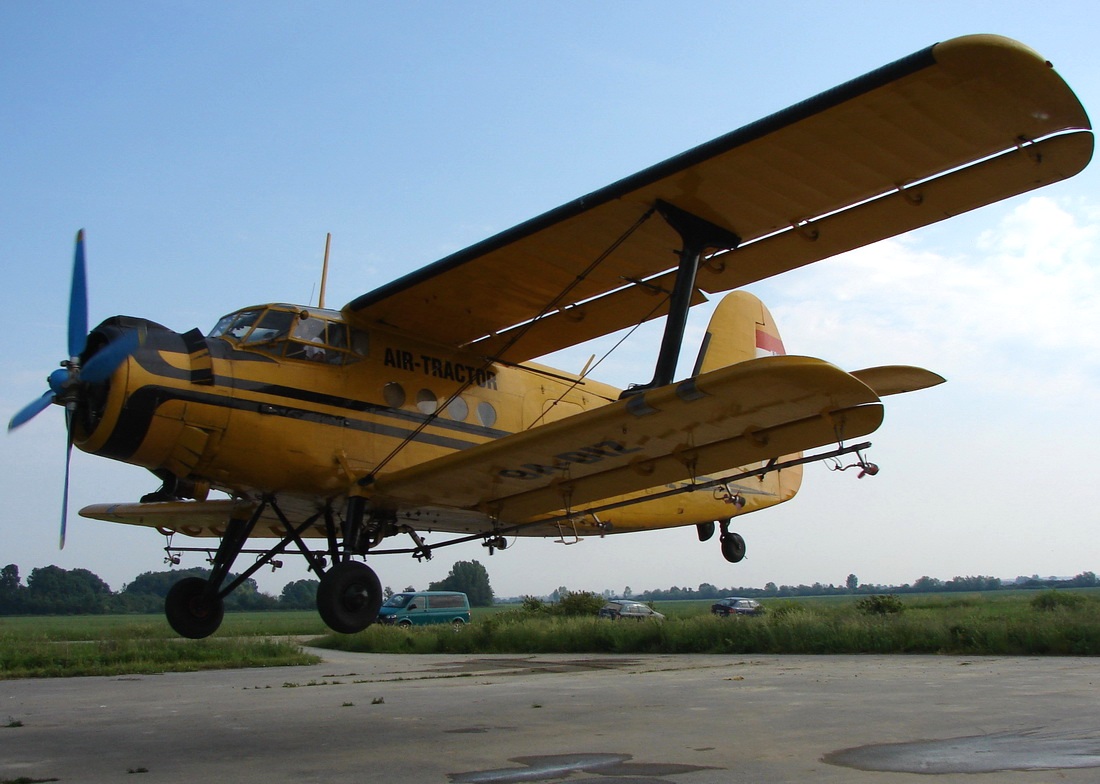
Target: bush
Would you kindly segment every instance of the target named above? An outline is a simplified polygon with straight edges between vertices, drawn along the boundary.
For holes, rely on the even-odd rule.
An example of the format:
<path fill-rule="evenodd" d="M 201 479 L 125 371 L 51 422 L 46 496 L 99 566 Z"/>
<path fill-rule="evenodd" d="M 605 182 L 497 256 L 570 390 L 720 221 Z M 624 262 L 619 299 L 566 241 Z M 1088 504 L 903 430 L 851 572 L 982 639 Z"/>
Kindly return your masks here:
<path fill-rule="evenodd" d="M 857 601 L 855 606 L 858 611 L 867 615 L 880 615 L 895 614 L 903 612 L 905 608 L 901 600 L 896 595 L 890 594 L 888 595 L 874 595 L 865 597 Z"/>
<path fill-rule="evenodd" d="M 769 611 L 775 618 L 782 619 L 797 615 L 804 615 L 811 612 L 806 606 L 797 602 L 783 602 L 770 605 Z"/>
<path fill-rule="evenodd" d="M 548 603 L 536 597 L 530 596 L 523 597 L 521 612 L 526 617 L 543 617 L 547 616 L 558 617 L 586 617 L 595 616 L 604 604 L 604 600 L 599 596 L 591 592 L 583 591 L 574 592 L 566 591 L 560 595 L 558 602 L 554 603 Z"/>
<path fill-rule="evenodd" d="M 567 592 L 561 596 L 556 606 L 558 615 L 573 617 L 580 616 L 595 616 L 605 603 L 601 597 L 593 593 L 585 591 L 578 592 Z"/>
<path fill-rule="evenodd" d="M 523 597 L 521 608 L 523 612 L 533 614 L 541 614 L 549 612 L 547 605 L 541 598 L 528 595 Z"/>
<path fill-rule="evenodd" d="M 1082 607 L 1087 600 L 1084 596 L 1074 593 L 1067 593 L 1053 590 L 1040 593 L 1033 598 L 1030 603 L 1033 609 L 1041 611 L 1054 611 L 1060 609 L 1074 610 Z"/>

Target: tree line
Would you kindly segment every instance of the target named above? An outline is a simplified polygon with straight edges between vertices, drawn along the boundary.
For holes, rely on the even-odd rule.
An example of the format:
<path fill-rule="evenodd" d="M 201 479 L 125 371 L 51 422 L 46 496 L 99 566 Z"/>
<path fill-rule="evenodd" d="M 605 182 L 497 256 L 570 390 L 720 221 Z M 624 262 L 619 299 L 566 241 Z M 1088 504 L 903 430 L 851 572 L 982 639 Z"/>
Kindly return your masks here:
<path fill-rule="evenodd" d="M 161 613 L 168 590 L 178 580 L 188 576 L 208 577 L 210 571 L 202 568 L 180 569 L 143 573 L 116 593 L 96 574 L 83 568 L 68 570 L 53 566 L 32 569 L 24 584 L 17 565 L 10 564 L 0 569 L 0 615 Z M 674 586 L 635 593 L 628 587 L 621 593 L 603 591 L 604 598 L 620 597 L 643 601 L 710 600 L 732 595 L 756 598 L 860 594 L 888 594 L 995 591 L 1002 589 L 1100 587 L 1100 577 L 1088 570 L 1068 579 L 1022 577 L 1007 582 L 988 576 L 958 576 L 946 581 L 924 575 L 910 584 L 896 585 L 862 584 L 853 573 L 842 584 L 778 585 L 771 581 L 763 587 L 721 587 L 705 582 L 695 588 Z M 278 597 L 260 591 L 256 582 L 249 578 L 224 600 L 227 611 L 315 609 L 318 580 L 304 579 L 286 583 Z M 428 590 L 452 590 L 466 592 L 472 606 L 492 606 L 494 595 L 486 568 L 477 561 L 456 561 L 447 577 L 428 586 Z M 552 603 L 571 593 L 563 585 L 549 597 Z M 395 592 L 387 586 L 384 591 L 386 599 Z M 416 590 L 410 585 L 404 591 Z"/>
<path fill-rule="evenodd" d="M 696 588 L 674 586 L 670 588 L 650 590 L 635 595 L 628 586 L 622 598 L 630 598 L 641 601 L 667 601 L 697 599 L 714 599 L 730 596 L 740 596 L 750 598 L 773 598 L 859 594 L 864 595 L 919 593 L 995 591 L 1006 589 L 1044 589 L 1100 586 L 1100 580 L 1094 572 L 1086 571 L 1068 579 L 1029 577 L 1019 577 L 1015 580 L 1006 582 L 999 578 L 987 576 L 958 576 L 946 581 L 924 575 L 912 583 L 897 585 L 861 584 L 856 575 L 850 574 L 843 584 L 781 585 L 769 581 L 763 588 L 749 587 L 720 588 L 708 583 L 702 583 Z"/>
<path fill-rule="evenodd" d="M 199 568 L 143 573 L 117 593 L 112 591 L 106 582 L 89 570 L 80 568 L 68 570 L 52 565 L 31 570 L 24 585 L 17 565 L 9 564 L 0 571 L 0 615 L 39 615 L 146 613 L 162 612 L 167 591 L 177 580 L 190 576 L 208 577 L 210 570 Z M 225 600 L 226 610 L 286 609 L 291 606 L 282 601 L 282 596 L 277 598 L 261 592 L 254 580 L 248 579 Z M 284 587 L 283 596 L 294 597 L 294 582 Z"/>
<path fill-rule="evenodd" d="M 173 584 L 184 577 L 195 576 L 206 579 L 211 572 L 204 568 L 177 569 L 142 573 L 116 593 L 112 591 L 106 582 L 89 570 L 80 568 L 68 570 L 53 565 L 32 569 L 23 584 L 18 565 L 10 564 L 0 569 L 0 615 L 57 615 L 80 614 L 158 613 L 163 610 L 165 597 Z M 232 611 L 315 609 L 319 580 L 303 579 L 287 583 L 277 597 L 261 591 L 254 579 L 248 578 L 225 599 L 225 610 Z M 487 571 L 480 563 L 458 561 L 444 580 L 431 583 L 428 590 L 453 590 L 466 592 L 473 606 L 491 606 L 494 600 Z M 395 592 L 387 587 L 384 592 L 387 598 Z M 230 574 L 226 582 L 232 582 L 237 576 Z"/>

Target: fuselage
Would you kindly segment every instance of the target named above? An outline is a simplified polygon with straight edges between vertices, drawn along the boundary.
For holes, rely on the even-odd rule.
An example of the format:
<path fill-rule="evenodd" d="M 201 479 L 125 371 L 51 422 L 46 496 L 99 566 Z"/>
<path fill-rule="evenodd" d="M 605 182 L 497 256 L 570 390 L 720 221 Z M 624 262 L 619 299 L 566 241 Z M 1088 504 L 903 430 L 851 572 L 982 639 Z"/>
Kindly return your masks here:
<path fill-rule="evenodd" d="M 238 497 L 279 496 L 322 505 L 339 500 L 371 473 L 380 476 L 617 401 L 618 388 L 536 365 L 506 366 L 448 347 L 424 343 L 382 328 L 365 331 L 349 328 L 339 312 L 274 303 L 244 309 L 223 318 L 207 337 L 195 330 L 181 335 L 154 323 L 126 317 L 111 318 L 93 331 L 89 351 L 128 330 L 139 330 L 143 341 L 98 394 L 90 396 L 74 425 L 74 444 L 86 452 L 142 466 L 163 477 L 174 476 L 198 499 L 214 488 Z M 598 520 L 578 520 L 582 529 L 618 532 L 696 523 L 732 516 L 729 494 L 707 491 L 629 505 Z M 748 480 L 739 490 L 746 512 L 789 499 L 797 490 L 802 472 L 794 469 Z M 470 532 L 485 524 L 474 510 L 430 511 L 399 507 L 391 511 L 413 527 Z M 532 528 L 527 532 L 544 536 L 559 529 Z M 661 485 L 647 492 L 654 495 L 669 489 Z"/>

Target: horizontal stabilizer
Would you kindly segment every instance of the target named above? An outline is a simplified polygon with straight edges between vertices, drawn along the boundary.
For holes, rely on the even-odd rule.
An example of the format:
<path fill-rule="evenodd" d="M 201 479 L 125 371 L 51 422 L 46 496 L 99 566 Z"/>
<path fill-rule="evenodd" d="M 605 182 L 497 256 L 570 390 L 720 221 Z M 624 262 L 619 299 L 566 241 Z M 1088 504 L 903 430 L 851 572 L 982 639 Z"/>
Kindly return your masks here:
<path fill-rule="evenodd" d="M 934 372 L 918 367 L 894 365 L 896 366 L 884 366 L 851 371 L 852 375 L 874 390 L 877 395 L 881 397 L 920 390 L 945 383 L 946 379 Z"/>

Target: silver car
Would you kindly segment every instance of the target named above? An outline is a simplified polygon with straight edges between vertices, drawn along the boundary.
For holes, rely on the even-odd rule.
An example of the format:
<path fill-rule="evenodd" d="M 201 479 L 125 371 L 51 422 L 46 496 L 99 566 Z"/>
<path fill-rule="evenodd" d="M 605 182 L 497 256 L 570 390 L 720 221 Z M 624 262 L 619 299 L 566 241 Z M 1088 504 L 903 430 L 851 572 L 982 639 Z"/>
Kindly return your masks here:
<path fill-rule="evenodd" d="M 721 617 L 728 617 L 732 615 L 757 615 L 765 612 L 764 607 L 758 602 L 752 599 L 737 597 L 726 597 L 712 604 L 711 609 L 712 613 Z"/>
<path fill-rule="evenodd" d="M 609 602 L 598 611 L 598 617 L 613 620 L 625 619 L 646 620 L 665 620 L 664 615 L 639 602 L 618 600 Z"/>

